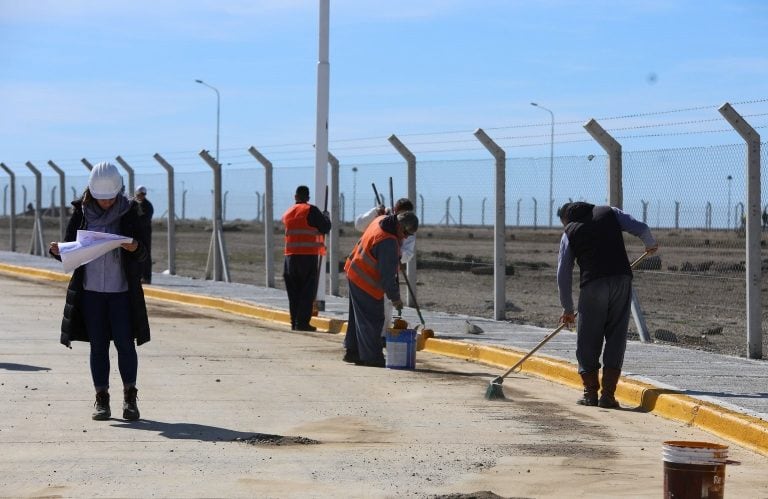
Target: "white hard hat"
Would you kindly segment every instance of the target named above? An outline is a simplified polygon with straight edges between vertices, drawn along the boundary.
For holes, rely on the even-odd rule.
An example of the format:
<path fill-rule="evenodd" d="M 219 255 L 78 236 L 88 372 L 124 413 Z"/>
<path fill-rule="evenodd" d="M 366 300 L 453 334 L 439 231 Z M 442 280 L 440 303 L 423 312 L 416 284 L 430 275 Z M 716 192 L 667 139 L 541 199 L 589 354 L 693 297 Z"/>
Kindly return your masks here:
<path fill-rule="evenodd" d="M 147 192 L 147 190 L 145 186 L 141 185 L 135 189 L 135 193 L 133 194 L 137 195 L 141 193 L 142 194 L 146 194 Z"/>
<path fill-rule="evenodd" d="M 119 172 L 115 166 L 108 162 L 102 162 L 95 165 L 91 171 L 88 186 L 90 193 L 94 199 L 113 199 L 122 190 L 123 186 L 122 178 Z"/>

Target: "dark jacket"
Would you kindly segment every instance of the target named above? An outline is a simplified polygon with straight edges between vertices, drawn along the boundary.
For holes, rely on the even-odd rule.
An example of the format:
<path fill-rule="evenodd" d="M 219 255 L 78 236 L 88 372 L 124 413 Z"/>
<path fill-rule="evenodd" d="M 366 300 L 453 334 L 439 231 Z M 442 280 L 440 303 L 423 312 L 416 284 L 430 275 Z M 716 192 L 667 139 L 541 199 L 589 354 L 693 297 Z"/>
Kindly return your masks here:
<path fill-rule="evenodd" d="M 597 206 L 582 202 L 571 204 L 563 218 L 567 221 L 564 231 L 568 237 L 569 245 L 575 256 L 580 269 L 580 287 L 584 287 L 587 283 L 599 278 L 616 275 L 632 275 L 624 243 L 622 229 L 613 211 L 610 206 Z"/>
<path fill-rule="evenodd" d="M 131 209 L 121 217 L 119 234 L 136 240 L 138 244 L 136 251 L 130 252 L 121 249 L 122 262 L 129 289 L 133 335 L 138 345 L 148 342 L 150 338 L 148 316 L 141 281 L 141 264 L 147 257 L 146 243 L 148 231 L 141 227 L 135 201 L 131 201 Z M 71 348 L 70 341 L 89 341 L 82 314 L 81 304 L 85 266 L 81 266 L 74 270 L 68 286 L 61 329 L 60 343 Z M 82 200 L 72 201 L 73 211 L 66 230 L 65 242 L 75 241 L 77 230 L 86 230 L 87 226 L 82 207 Z M 51 255 L 60 260 L 61 256 Z"/>

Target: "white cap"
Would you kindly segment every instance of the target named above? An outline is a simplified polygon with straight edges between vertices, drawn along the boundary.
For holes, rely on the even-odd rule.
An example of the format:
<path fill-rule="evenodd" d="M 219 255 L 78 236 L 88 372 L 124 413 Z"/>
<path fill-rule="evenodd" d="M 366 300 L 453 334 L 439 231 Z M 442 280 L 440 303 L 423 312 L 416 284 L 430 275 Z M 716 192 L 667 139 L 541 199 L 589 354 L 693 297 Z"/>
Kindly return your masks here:
<path fill-rule="evenodd" d="M 88 186 L 91 196 L 96 199 L 111 199 L 117 196 L 123 188 L 122 178 L 118 170 L 113 164 L 106 162 L 102 162 L 95 165 L 91 171 Z"/>
<path fill-rule="evenodd" d="M 140 193 L 142 194 L 146 194 L 147 192 L 146 186 L 140 185 L 135 190 L 134 194 L 137 195 Z"/>

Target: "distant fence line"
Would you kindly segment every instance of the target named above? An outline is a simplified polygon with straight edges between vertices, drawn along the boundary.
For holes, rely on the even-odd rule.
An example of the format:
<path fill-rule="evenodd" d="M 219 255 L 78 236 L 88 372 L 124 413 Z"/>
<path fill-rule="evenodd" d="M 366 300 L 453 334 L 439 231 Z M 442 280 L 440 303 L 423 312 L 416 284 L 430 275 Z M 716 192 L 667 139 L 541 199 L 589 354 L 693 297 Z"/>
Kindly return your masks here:
<path fill-rule="evenodd" d="M 504 150 L 480 129 L 474 135 L 493 156 L 492 160 L 409 161 L 405 170 L 402 163 L 358 164 L 350 168 L 343 163 L 332 172 L 329 184 L 339 186 L 337 193 L 331 193 L 338 209 L 333 216 L 345 222 L 374 205 L 374 195 L 366 189 L 371 181 L 384 188 L 392 177 L 397 188 L 394 198 L 410 195 L 424 224 L 461 225 L 494 225 L 494 246 L 500 247 L 494 266 L 494 319 L 505 318 L 503 233 L 508 226 L 547 227 L 556 225 L 552 215 L 558 205 L 573 199 L 620 206 L 652 227 L 669 229 L 742 230 L 745 236 L 748 342 L 749 357 L 761 358 L 760 303 L 760 229 L 768 223 L 768 203 L 760 194 L 767 191 L 760 176 L 763 151 L 758 133 L 726 103 L 719 111 L 740 134 L 747 144 L 622 153 L 621 144 L 592 119 L 584 127 L 606 154 L 581 157 L 507 158 Z M 253 169 L 222 169 L 220 187 L 214 192 L 211 172 L 175 172 L 172 165 L 156 154 L 155 158 L 168 174 L 136 172 L 118 156 L 128 175 L 128 185 L 146 185 L 156 213 L 169 219 L 169 241 L 175 240 L 171 222 L 180 218 L 222 218 L 218 222 L 236 218 L 265 221 L 266 199 L 274 200 L 268 211 L 279 215 L 292 204 L 296 184 L 312 184 L 313 168 L 274 168 L 274 178 L 267 178 L 255 160 Z M 65 209 L 65 176 L 42 175 L 30 162 L 26 163 L 34 178 L 1 164 L 11 179 L 3 188 L 3 214 L 13 220 L 20 205 L 35 217 L 38 233 L 43 225 L 36 221 L 46 213 L 60 215 Z M 87 172 L 66 177 L 74 199 L 87 183 Z M 42 193 L 50 193 L 51 204 L 44 211 Z M 169 269 L 174 269 L 175 250 L 169 252 Z M 409 277 L 415 279 L 416 261 L 408 269 Z M 34 254 L 43 254 L 40 244 L 32 244 Z M 15 233 L 11 229 L 12 247 L 15 251 Z M 180 190 L 180 203 L 171 195 Z M 313 193 L 313 201 L 318 204 L 319 193 Z M 32 236 L 41 242 L 40 233 Z M 170 188 L 162 188 L 166 179 Z M 358 190 L 358 173 L 362 186 Z"/>

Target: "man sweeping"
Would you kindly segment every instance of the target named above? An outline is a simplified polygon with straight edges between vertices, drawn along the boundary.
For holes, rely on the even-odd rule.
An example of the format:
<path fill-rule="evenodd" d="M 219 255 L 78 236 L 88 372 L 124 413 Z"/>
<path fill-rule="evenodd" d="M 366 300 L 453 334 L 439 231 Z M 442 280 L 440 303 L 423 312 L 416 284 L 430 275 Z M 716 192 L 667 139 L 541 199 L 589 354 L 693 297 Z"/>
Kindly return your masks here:
<path fill-rule="evenodd" d="M 576 356 L 584 390 L 578 404 L 606 408 L 620 408 L 614 396 L 623 363 L 631 305 L 632 272 L 624 243 L 623 231 L 642 239 L 647 253 L 654 253 L 658 246 L 648 226 L 615 207 L 594 205 L 585 202 L 565 203 L 557 212 L 565 229 L 560 242 L 557 275 L 560 301 L 563 308 L 560 323 L 570 327 L 576 322 L 572 297 L 572 277 L 574 262 L 578 263 L 580 271 Z M 601 352 L 602 356 L 602 390 L 598 399 L 598 391 L 601 387 L 599 376 Z"/>
<path fill-rule="evenodd" d="M 385 361 L 382 350 L 381 332 L 385 321 L 384 308 L 384 299 L 390 300 L 393 307 L 400 309 L 402 305 L 397 277 L 401 244 L 404 239 L 416 233 L 418 226 L 418 217 L 412 212 L 408 211 L 393 215 L 383 215 L 376 218 L 369 225 L 347 259 L 345 269 L 348 281 L 350 303 L 347 330 L 344 343 L 346 350 L 343 361 L 374 367 L 385 367 Z"/>

